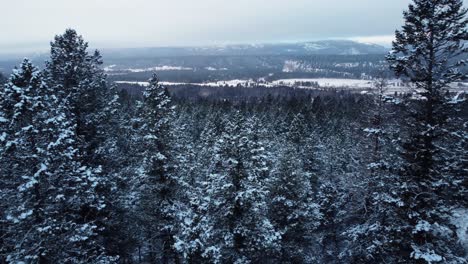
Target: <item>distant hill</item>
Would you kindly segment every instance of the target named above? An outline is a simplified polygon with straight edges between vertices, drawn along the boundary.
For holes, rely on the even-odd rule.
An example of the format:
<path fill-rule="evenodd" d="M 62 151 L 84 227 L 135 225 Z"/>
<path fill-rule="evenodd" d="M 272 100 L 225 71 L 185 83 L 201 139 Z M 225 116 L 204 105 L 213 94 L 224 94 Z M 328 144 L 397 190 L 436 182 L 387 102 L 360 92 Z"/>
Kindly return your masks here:
<path fill-rule="evenodd" d="M 121 48 L 117 49 L 101 49 L 104 62 L 104 68 L 112 80 L 145 81 L 156 71 L 162 80 L 176 82 L 198 82 L 224 80 L 269 78 L 273 79 L 292 78 L 365 78 L 375 75 L 383 66 L 384 56 L 388 51 L 385 47 L 373 44 L 367 44 L 346 40 L 326 40 L 310 42 L 252 45 L 235 45 L 192 47 Z M 28 54 L 5 57 L 0 56 L 0 72 L 8 75 L 13 67 L 19 64 L 23 57 L 30 57 L 38 67 L 43 67 L 49 55 L 45 53 L 39 54 Z"/>
<path fill-rule="evenodd" d="M 116 49 L 104 49 L 103 52 L 106 56 L 114 58 L 146 57 L 189 56 L 255 56 L 286 55 L 296 55 L 300 56 L 307 55 L 356 55 L 379 54 L 384 54 L 389 50 L 381 45 L 363 43 L 347 40 L 326 40 L 322 41 L 281 44 L 252 44 L 232 45 L 193 47 L 166 47 L 144 48 Z"/>

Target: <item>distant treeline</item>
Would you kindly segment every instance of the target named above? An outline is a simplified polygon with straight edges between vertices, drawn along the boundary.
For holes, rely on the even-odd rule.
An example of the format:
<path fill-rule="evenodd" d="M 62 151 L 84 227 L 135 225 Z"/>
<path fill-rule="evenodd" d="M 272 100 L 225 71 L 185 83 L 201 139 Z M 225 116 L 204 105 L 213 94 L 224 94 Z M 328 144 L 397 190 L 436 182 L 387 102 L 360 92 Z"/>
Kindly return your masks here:
<path fill-rule="evenodd" d="M 225 100 L 236 103 L 239 102 L 254 102 L 267 99 L 287 100 L 293 98 L 313 98 L 317 96 L 338 96 L 348 95 L 352 93 L 356 93 L 356 89 L 352 92 L 346 89 L 332 88 L 310 89 L 295 88 L 287 86 L 267 87 L 258 86 L 254 87 L 245 87 L 241 86 L 231 87 L 223 86 L 217 87 L 193 85 L 188 84 L 186 85 L 180 85 L 168 86 L 166 87 L 171 95 L 176 100 L 203 101 L 220 101 Z M 141 98 L 144 92 L 146 87 L 136 84 L 130 84 L 120 83 L 116 85 L 116 89 L 135 98 Z"/>

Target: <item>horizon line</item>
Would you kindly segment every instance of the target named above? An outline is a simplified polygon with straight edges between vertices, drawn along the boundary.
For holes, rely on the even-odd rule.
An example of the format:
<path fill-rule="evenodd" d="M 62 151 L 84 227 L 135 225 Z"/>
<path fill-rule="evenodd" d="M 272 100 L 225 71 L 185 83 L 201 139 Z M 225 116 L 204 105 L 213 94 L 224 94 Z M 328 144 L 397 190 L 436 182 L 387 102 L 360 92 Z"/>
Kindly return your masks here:
<path fill-rule="evenodd" d="M 335 37 L 316 38 L 306 39 L 267 41 L 216 41 L 204 43 L 196 43 L 183 45 L 177 44 L 144 44 L 132 43 L 108 44 L 113 41 L 88 41 L 90 48 L 99 50 L 126 49 L 162 48 L 183 48 L 206 47 L 231 46 L 240 45 L 272 45 L 289 44 L 313 42 L 326 41 L 352 41 L 357 43 L 377 45 L 387 48 L 391 47 L 391 42 L 395 37 L 392 35 L 376 35 L 374 36 Z M 14 44 L 0 45 L 0 56 L 11 56 L 28 54 L 29 55 L 39 55 L 43 53 L 47 53 L 52 39 L 42 44 L 44 42 L 26 42 Z"/>

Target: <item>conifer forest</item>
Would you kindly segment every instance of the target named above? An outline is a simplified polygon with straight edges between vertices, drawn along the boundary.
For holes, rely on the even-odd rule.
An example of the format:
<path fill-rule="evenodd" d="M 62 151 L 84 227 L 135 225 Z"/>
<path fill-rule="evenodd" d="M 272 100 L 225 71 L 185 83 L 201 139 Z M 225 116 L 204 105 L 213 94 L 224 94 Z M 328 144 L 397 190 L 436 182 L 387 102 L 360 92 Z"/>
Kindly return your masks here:
<path fill-rule="evenodd" d="M 217 80 L 223 75 L 255 76 L 264 74 L 263 68 L 233 72 L 221 67 L 190 72 L 190 66 L 154 68 L 144 72 L 136 69 L 116 71 L 116 66 L 107 64 L 105 54 L 91 48 L 78 30 L 69 28 L 52 38 L 47 56 L 42 60 L 30 59 L 16 60 L 14 68 L 1 68 L 0 81 L 0 263 L 32 264 L 77 263 L 160 263 L 164 264 L 205 263 L 243 264 L 248 263 L 418 263 L 468 263 L 468 121 L 467 70 L 468 48 L 467 11 L 463 0 L 412 0 L 399 15 L 404 24 L 395 31 L 393 43 L 383 55 L 315 55 L 291 55 L 298 63 L 288 59 L 280 74 L 296 78 L 298 69 L 313 77 L 323 72 L 327 78 L 360 78 L 370 85 L 364 90 L 325 87 L 317 82 L 287 84 L 270 79 L 233 85 L 195 85 L 193 80 L 208 72 Z M 284 57 L 266 54 L 247 57 L 240 55 L 188 55 L 173 60 L 196 63 L 195 58 L 206 61 L 268 64 Z M 339 58 L 356 61 L 346 65 L 335 63 L 336 67 L 351 68 L 348 74 L 329 65 Z M 313 70 L 318 64 L 327 70 Z M 404 85 L 394 85 L 397 79 Z"/>

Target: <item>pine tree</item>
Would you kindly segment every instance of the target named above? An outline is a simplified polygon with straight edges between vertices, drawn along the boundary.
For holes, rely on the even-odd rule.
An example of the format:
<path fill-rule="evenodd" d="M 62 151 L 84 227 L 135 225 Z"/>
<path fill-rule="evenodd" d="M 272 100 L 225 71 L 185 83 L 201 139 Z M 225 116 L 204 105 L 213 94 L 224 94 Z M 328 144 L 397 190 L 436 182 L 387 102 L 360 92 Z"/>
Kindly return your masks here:
<path fill-rule="evenodd" d="M 267 257 L 269 252 L 277 248 L 277 243 L 279 236 L 266 216 L 266 200 L 268 192 L 264 177 L 261 172 L 265 172 L 264 163 L 260 161 L 261 153 L 261 148 L 253 147 L 257 144 L 251 142 L 252 134 L 246 127 L 244 119 L 238 111 L 231 120 L 225 122 L 225 130 L 215 145 L 215 154 L 210 173 L 204 183 L 204 194 L 206 198 L 202 207 L 206 208 L 207 215 L 205 220 L 207 227 L 205 234 L 207 244 L 203 254 L 217 263 L 222 262 L 237 263 L 254 262 L 259 261 Z"/>
<path fill-rule="evenodd" d="M 7 199 L 11 206 L 6 212 L 6 219 L 11 223 L 7 229 L 6 239 L 9 239 L 8 260 L 15 262 L 21 261 L 32 262 L 59 262 L 108 261 L 101 244 L 97 243 L 99 230 L 96 215 L 105 207 L 104 200 L 99 194 L 100 181 L 96 176 L 99 170 L 82 165 L 77 147 L 76 126 L 67 100 L 61 100 L 43 79 L 42 74 L 26 60 L 22 64 L 21 69 L 14 72 L 2 95 L 2 116 L 7 126 L 2 153 L 6 157 L 1 159 L 10 165 L 5 175 L 9 176 L 11 185 L 6 193 L 15 194 Z"/>
<path fill-rule="evenodd" d="M 180 149 L 184 149 L 183 153 L 183 157 L 177 159 L 183 163 L 178 168 L 178 172 L 183 189 L 182 197 L 183 203 L 179 209 L 177 225 L 176 248 L 189 263 L 203 263 L 210 261 L 210 257 L 206 250 L 209 244 L 210 238 L 206 231 L 210 228 L 210 218 L 208 214 L 208 205 L 211 199 L 205 194 L 206 185 L 212 159 L 215 153 L 214 149 L 216 142 L 222 132 L 222 124 L 219 113 L 212 113 L 208 112 L 207 117 L 197 120 L 192 117 L 187 120 L 180 120 L 178 131 L 182 128 L 185 131 L 179 131 L 178 144 Z M 191 124 L 192 130 L 197 127 L 197 123 L 206 125 L 200 132 L 200 136 L 193 145 L 188 139 L 189 135 L 183 135 L 190 131 L 186 124 Z"/>
<path fill-rule="evenodd" d="M 416 88 L 416 93 L 405 101 L 408 114 L 405 120 L 406 125 L 401 146 L 403 162 L 398 173 L 398 179 L 389 186 L 388 200 L 392 199 L 394 208 L 392 217 L 382 229 L 386 232 L 386 238 L 379 246 L 386 249 L 384 254 L 379 257 L 387 261 L 400 262 L 444 262 L 463 263 L 462 254 L 456 243 L 456 234 L 450 223 L 451 211 L 461 205 L 459 200 L 447 199 L 446 190 L 456 190 L 460 188 L 446 167 L 445 158 L 448 145 L 441 145 L 446 137 L 447 125 L 451 119 L 451 113 L 454 108 L 450 97 L 449 84 L 466 77 L 458 68 L 465 62 L 460 60 L 467 51 L 464 42 L 468 39 L 466 14 L 467 10 L 463 8 L 463 0 L 415 0 L 409 6 L 409 10 L 404 12 L 405 24 L 401 31 L 397 31 L 392 52 L 388 57 L 391 66 L 399 76 L 407 78 Z"/>
<path fill-rule="evenodd" d="M 51 185 L 45 212 L 46 224 L 41 230 L 47 234 L 47 243 L 50 256 L 48 261 L 69 263 L 84 262 L 105 262 L 113 260 L 107 257 L 102 240 L 103 224 L 102 211 L 106 209 L 106 201 L 100 190 L 102 184 L 101 169 L 87 166 L 82 163 L 78 148 L 79 144 L 74 116 L 69 109 L 68 101 L 59 101 L 54 106 L 51 117 L 46 122 L 51 137 L 45 149 L 46 157 L 44 165 L 47 180 Z"/>
<path fill-rule="evenodd" d="M 109 212 L 107 216 L 106 227 L 103 234 L 107 252 L 111 255 L 120 255 L 120 261 L 125 263 L 132 259 L 140 240 L 139 223 L 134 219 L 139 210 L 135 207 L 136 196 L 137 190 L 135 190 L 135 173 L 140 167 L 141 160 L 139 156 L 143 151 L 139 137 L 138 128 L 134 125 L 138 123 L 138 108 L 123 90 L 112 98 L 105 110 L 106 124 L 106 135 L 105 140 L 100 148 L 100 152 L 106 157 L 103 169 L 107 174 L 110 182 L 109 187 L 112 191 L 106 196 L 112 203 L 106 207 Z"/>
<path fill-rule="evenodd" d="M 319 258 L 321 262 L 326 262 L 337 263 L 349 261 L 345 250 L 348 244 L 346 239 L 345 232 L 350 224 L 354 224 L 356 220 L 362 218 L 364 201 L 363 190 L 359 188 L 361 183 L 367 176 L 366 164 L 363 161 L 363 153 L 366 153 L 363 144 L 362 129 L 353 122 L 353 118 L 346 117 L 346 121 L 342 120 L 341 114 L 338 113 L 338 117 L 330 117 L 330 120 L 323 124 L 324 128 L 320 129 L 317 140 L 316 153 L 316 165 L 318 168 L 319 180 L 319 187 L 316 198 L 317 202 L 320 206 L 320 211 L 323 216 L 320 223 L 317 234 L 318 240 L 320 245 L 317 249 Z M 331 115 L 335 115 L 337 110 L 333 110 Z"/>
<path fill-rule="evenodd" d="M 283 263 L 304 263 L 312 261 L 313 256 L 310 252 L 312 245 L 312 235 L 316 228 L 320 223 L 321 215 L 319 211 L 319 206 L 313 199 L 315 194 L 313 185 L 315 182 L 313 173 L 308 163 L 309 152 L 305 151 L 304 144 L 306 140 L 304 118 L 301 114 L 297 114 L 293 119 L 286 135 L 286 139 L 283 143 L 283 147 L 271 180 L 270 213 L 271 221 L 281 234 L 280 250 L 278 260 Z"/>
<path fill-rule="evenodd" d="M 302 263 L 311 261 L 310 257 L 312 256 L 309 251 L 312 246 L 312 242 L 311 238 L 314 231 L 320 222 L 320 218 L 319 205 L 313 201 L 313 188 L 307 174 L 303 171 L 301 162 L 294 153 L 296 153 L 290 148 L 286 153 L 282 153 L 282 157 L 279 162 L 279 167 L 273 176 L 270 212 L 271 221 L 281 234 L 281 250 L 279 256 L 279 260 L 283 263 Z"/>
<path fill-rule="evenodd" d="M 349 190 L 345 188 L 340 184 L 335 181 L 325 181 L 320 185 L 316 199 L 320 209 L 320 213 L 322 217 L 318 229 L 317 235 L 319 246 L 315 248 L 320 263 L 347 263 L 348 259 L 344 251 L 345 246 L 347 242 L 343 231 L 345 231 L 350 221 L 348 221 L 354 217 L 353 210 L 354 208 L 349 209 Z"/>
<path fill-rule="evenodd" d="M 139 175 L 139 183 L 141 194 L 139 202 L 142 210 L 142 219 L 148 241 L 151 261 L 156 261 L 158 258 L 161 263 L 167 263 L 178 260 L 174 248 L 174 229 L 175 209 L 177 205 L 176 194 L 178 187 L 178 182 L 173 173 L 174 168 L 173 156 L 171 142 L 171 126 L 170 121 L 173 114 L 173 109 L 171 105 L 171 99 L 167 89 L 160 85 L 156 75 L 153 75 L 144 93 L 144 99 L 142 107 L 140 111 L 142 124 L 140 129 L 142 138 L 141 142 L 144 147 L 142 168 L 141 175 Z M 160 250 L 162 256 L 156 256 L 157 250 L 156 246 L 161 245 Z"/>
<path fill-rule="evenodd" d="M 204 231 L 200 222 L 203 213 L 200 207 L 202 196 L 200 182 L 200 171 L 201 165 L 197 163 L 197 145 L 195 142 L 196 133 L 195 129 L 197 121 L 194 117 L 186 111 L 178 111 L 179 115 L 174 122 L 174 154 L 176 155 L 177 165 L 176 169 L 181 190 L 179 194 L 180 203 L 178 208 L 177 219 L 175 219 L 177 232 L 175 236 L 175 248 L 183 257 L 183 258 L 191 263 L 197 263 L 203 260 L 201 256 L 202 251 L 201 247 L 200 238 Z"/>
<path fill-rule="evenodd" d="M 48 86 L 56 89 L 57 96 L 69 102 L 70 109 L 74 116 L 77 127 L 77 134 L 81 143 L 79 147 L 82 157 L 85 162 L 97 166 L 102 164 L 103 155 L 100 155 L 99 148 L 104 140 L 106 131 L 104 116 L 106 113 L 105 109 L 109 104 L 112 99 L 111 93 L 106 83 L 105 75 L 101 67 L 102 63 L 101 55 L 97 50 L 92 54 L 88 53 L 88 43 L 72 29 L 67 29 L 63 35 L 57 35 L 51 45 L 51 51 L 50 60 L 46 62 L 45 75 Z"/>
<path fill-rule="evenodd" d="M 345 233 L 351 241 L 346 249 L 352 263 L 379 261 L 385 261 L 383 256 L 390 253 L 386 252 L 387 248 L 381 246 L 389 242 L 385 230 L 385 225 L 392 222 L 393 208 L 395 203 L 399 202 L 390 195 L 394 190 L 391 186 L 397 180 L 397 176 L 394 172 L 394 165 L 400 163 L 398 153 L 394 145 L 395 140 L 394 137 L 398 137 L 398 128 L 395 111 L 399 103 L 399 99 L 391 97 L 387 93 L 387 83 L 386 79 L 380 78 L 374 82 L 374 91 L 370 95 L 370 107 L 366 116 L 367 120 L 363 131 L 366 135 L 368 139 L 367 147 L 364 151 L 367 170 L 362 172 L 363 176 L 357 184 L 359 192 L 363 198 L 362 208 L 357 208 L 357 214 L 365 215 L 358 220 L 350 223 Z"/>
<path fill-rule="evenodd" d="M 44 118 L 46 117 L 48 102 L 47 89 L 44 85 L 40 71 L 26 58 L 19 67 L 15 70 L 0 94 L 0 126 L 2 133 L 0 137 L 1 191 L 2 224 L 4 232 L 2 236 L 2 253 L 8 256 L 9 261 L 39 261 L 42 257 L 45 245 L 41 243 L 41 232 L 34 229 L 43 224 L 43 205 L 46 198 L 43 157 L 42 149 L 47 138 L 45 134 Z"/>
<path fill-rule="evenodd" d="M 86 215 L 86 219 L 76 220 L 86 222 L 92 222 L 98 227 L 94 230 L 99 234 L 93 237 L 100 239 L 102 246 L 106 243 L 104 237 L 105 226 L 111 223 L 106 221 L 113 209 L 107 204 L 101 208 L 100 202 L 109 199 L 113 182 L 110 157 L 108 149 L 114 130 L 112 126 L 112 119 L 115 108 L 116 98 L 113 97 L 114 92 L 107 86 L 104 72 L 101 68 L 102 62 L 100 54 L 96 51 L 90 55 L 87 50 L 89 45 L 72 29 L 67 29 L 63 35 L 57 35 L 51 45 L 51 56 L 44 70 L 44 79 L 46 83 L 53 91 L 53 96 L 56 100 L 56 109 L 62 112 L 56 112 L 56 118 L 62 118 L 68 124 L 56 124 L 56 129 L 67 131 L 74 128 L 73 133 L 65 132 L 71 137 L 72 145 L 76 152 L 73 159 L 68 162 L 79 164 L 89 172 L 92 172 L 94 184 L 82 187 L 84 192 L 95 191 L 96 201 L 90 201 L 91 205 L 84 201 L 81 207 L 82 212 L 75 217 L 82 217 Z"/>

